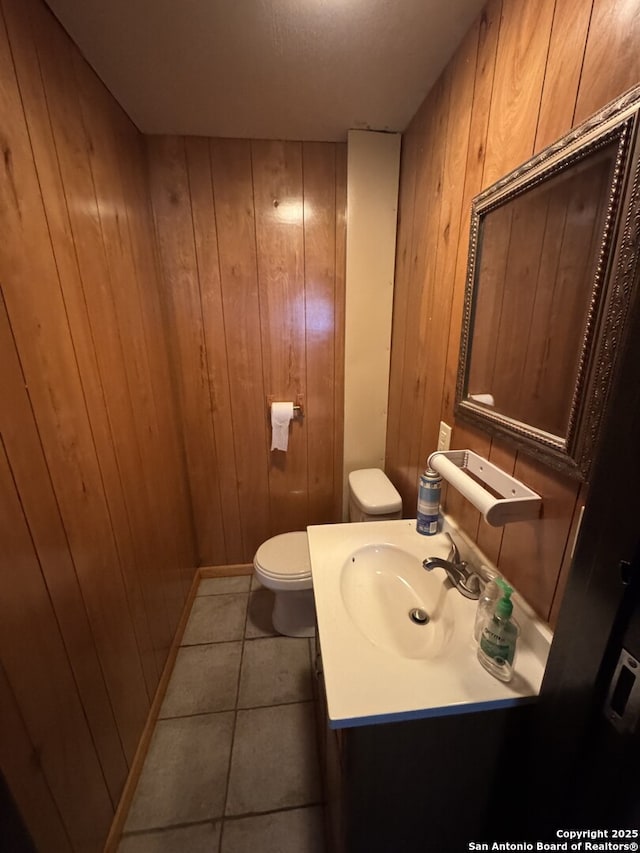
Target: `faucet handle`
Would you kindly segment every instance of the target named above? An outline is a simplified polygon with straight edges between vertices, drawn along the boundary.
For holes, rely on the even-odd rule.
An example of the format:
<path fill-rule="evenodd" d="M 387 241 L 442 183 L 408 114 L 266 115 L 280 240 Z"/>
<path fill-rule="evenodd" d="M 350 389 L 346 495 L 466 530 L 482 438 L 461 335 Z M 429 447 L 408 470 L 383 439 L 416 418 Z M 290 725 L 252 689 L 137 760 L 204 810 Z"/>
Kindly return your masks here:
<path fill-rule="evenodd" d="M 484 588 L 484 583 L 480 575 L 475 572 L 470 572 L 469 574 L 463 582 L 463 584 L 467 591 L 474 596 L 479 598 Z"/>
<path fill-rule="evenodd" d="M 461 562 L 459 550 L 450 533 L 447 531 L 445 534 L 450 541 L 453 554 L 451 562 L 458 564 Z"/>

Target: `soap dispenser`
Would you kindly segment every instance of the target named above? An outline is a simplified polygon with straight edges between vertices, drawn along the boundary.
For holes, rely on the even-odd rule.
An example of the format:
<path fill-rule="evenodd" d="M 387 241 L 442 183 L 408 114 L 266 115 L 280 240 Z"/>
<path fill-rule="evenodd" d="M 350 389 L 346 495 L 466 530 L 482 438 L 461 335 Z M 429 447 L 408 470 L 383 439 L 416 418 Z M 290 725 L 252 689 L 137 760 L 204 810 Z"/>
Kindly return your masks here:
<path fill-rule="evenodd" d="M 511 599 L 512 589 L 504 582 L 503 595 L 497 602 L 493 615 L 487 622 L 482 630 L 477 655 L 480 662 L 485 669 L 501 681 L 508 682 L 512 677 L 518 631 L 512 620 L 513 605 Z"/>
<path fill-rule="evenodd" d="M 504 579 L 490 572 L 486 567 L 482 567 L 481 573 L 489 578 L 485 586 L 477 605 L 474 627 L 474 640 L 479 643 L 483 629 L 493 615 L 498 601 L 504 594 L 507 585 Z"/>

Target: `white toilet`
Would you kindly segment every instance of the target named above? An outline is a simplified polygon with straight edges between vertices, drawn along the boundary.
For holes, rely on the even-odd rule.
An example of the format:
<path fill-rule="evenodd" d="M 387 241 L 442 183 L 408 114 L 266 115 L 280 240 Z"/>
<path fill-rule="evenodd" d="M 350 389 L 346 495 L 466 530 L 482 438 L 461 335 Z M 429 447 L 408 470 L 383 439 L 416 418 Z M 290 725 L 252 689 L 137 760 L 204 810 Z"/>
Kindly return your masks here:
<path fill-rule="evenodd" d="M 309 637 L 315 634 L 315 615 L 307 535 L 305 531 L 281 534 L 267 540 L 258 549 L 254 558 L 254 571 L 261 584 L 276 593 L 272 619 L 274 629 L 280 634 L 293 637 Z M 349 474 L 349 522 L 377 521 L 401 518 L 402 504 L 400 495 L 381 469 L 370 468 L 354 471 Z"/>

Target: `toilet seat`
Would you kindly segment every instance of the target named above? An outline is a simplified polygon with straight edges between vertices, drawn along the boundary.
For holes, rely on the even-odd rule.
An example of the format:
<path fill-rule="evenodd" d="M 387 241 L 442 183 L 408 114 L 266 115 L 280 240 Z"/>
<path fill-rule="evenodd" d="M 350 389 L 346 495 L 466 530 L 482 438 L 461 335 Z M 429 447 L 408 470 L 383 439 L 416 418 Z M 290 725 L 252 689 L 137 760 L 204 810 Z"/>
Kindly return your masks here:
<path fill-rule="evenodd" d="M 276 535 L 265 542 L 258 548 L 254 558 L 254 567 L 259 578 L 265 586 L 275 589 L 283 589 L 296 590 L 308 589 L 312 588 L 311 570 L 308 546 L 308 540 L 306 532 L 302 531 Z"/>

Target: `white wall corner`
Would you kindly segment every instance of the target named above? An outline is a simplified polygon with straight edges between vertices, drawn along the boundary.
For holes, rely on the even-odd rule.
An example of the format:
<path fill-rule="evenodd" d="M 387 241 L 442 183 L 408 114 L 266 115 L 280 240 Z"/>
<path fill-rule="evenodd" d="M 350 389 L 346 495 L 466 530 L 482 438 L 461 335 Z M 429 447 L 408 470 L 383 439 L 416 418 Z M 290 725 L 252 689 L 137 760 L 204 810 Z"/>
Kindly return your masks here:
<path fill-rule="evenodd" d="M 348 135 L 346 283 L 345 308 L 345 370 L 343 519 L 348 513 L 347 486 L 349 472 L 361 468 L 384 467 L 386 438 L 398 198 L 401 134 L 353 130 Z"/>

